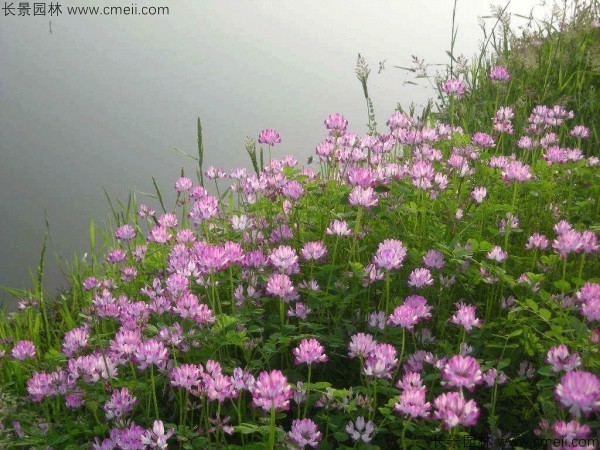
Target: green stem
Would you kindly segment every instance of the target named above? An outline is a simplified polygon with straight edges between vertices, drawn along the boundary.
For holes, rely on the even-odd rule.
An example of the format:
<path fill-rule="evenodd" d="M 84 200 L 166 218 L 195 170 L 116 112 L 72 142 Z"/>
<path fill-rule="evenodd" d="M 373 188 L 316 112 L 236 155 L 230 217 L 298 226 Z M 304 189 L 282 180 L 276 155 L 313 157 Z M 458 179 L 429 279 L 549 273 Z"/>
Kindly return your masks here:
<path fill-rule="evenodd" d="M 152 396 L 154 407 L 155 417 L 157 421 L 160 418 L 158 408 L 158 404 L 156 394 L 155 384 L 154 369 L 154 365 L 149 366 L 151 367 L 150 375 L 151 373 Z"/>
<path fill-rule="evenodd" d="M 275 447 L 275 409 L 276 408 L 272 407 L 270 413 L 270 423 L 269 442 L 268 449 L 273 450 Z"/>

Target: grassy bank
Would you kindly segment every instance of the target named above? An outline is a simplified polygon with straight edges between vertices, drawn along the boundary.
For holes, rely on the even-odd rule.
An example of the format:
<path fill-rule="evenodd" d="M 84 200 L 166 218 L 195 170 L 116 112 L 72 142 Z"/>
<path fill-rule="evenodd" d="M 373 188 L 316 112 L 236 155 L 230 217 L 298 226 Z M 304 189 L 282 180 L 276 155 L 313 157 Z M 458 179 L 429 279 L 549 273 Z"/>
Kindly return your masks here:
<path fill-rule="evenodd" d="M 0 315 L 0 444 L 4 447 L 125 449 L 148 448 L 430 448 L 443 444 L 528 448 L 592 448 L 599 433 L 600 395 L 600 343 L 599 202 L 597 69 L 590 69 L 581 54 L 570 51 L 567 36 L 573 26 L 590 37 L 585 45 L 597 45 L 599 32 L 588 9 L 580 11 L 561 31 L 548 30 L 535 50 L 581 60 L 581 65 L 555 65 L 541 82 L 534 74 L 541 69 L 523 64 L 518 41 L 495 41 L 497 55 L 460 74 L 452 67 L 439 85 L 442 102 L 439 113 L 417 120 L 396 111 L 376 134 L 374 108 L 368 94 L 368 67 L 363 59 L 357 69 L 367 103 L 370 134 L 358 136 L 341 113 L 327 117 L 312 165 L 303 166 L 284 153 L 286 141 L 270 128 L 245 144 L 254 168 L 221 169 L 203 166 L 202 129 L 198 122 L 198 177 L 175 179 L 171 192 L 156 191 L 153 207 L 135 200 L 111 203 L 112 217 L 105 233 L 90 225 L 90 262 L 73 264 L 69 290 L 57 298 L 44 297 L 42 261 L 36 290 L 20 300 L 20 312 Z M 580 81 L 567 93 L 558 89 L 571 76 Z M 105 249 L 95 249 L 96 234 L 101 234 Z M 566 439 L 558 447 L 547 439 Z"/>

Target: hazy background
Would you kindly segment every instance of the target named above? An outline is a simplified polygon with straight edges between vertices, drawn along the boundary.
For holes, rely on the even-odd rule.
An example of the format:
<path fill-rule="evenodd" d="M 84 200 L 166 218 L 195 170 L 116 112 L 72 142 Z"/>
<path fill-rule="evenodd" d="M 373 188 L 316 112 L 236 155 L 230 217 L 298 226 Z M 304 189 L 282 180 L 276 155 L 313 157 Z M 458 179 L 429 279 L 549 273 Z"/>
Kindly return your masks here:
<path fill-rule="evenodd" d="M 256 137 L 262 128 L 275 128 L 283 139 L 276 151 L 278 155 L 293 154 L 303 163 L 324 136 L 323 119 L 337 111 L 348 117 L 351 130 L 364 134 L 367 120 L 362 91 L 354 73 L 357 52 L 365 56 L 371 68 L 370 92 L 381 129 L 399 101 L 405 108 L 412 102 L 423 105 L 433 91 L 405 83 L 412 75 L 392 67 L 410 65 L 411 55 L 417 55 L 430 63 L 446 63 L 451 31 L 452 0 L 259 1 L 239 0 L 137 0 L 137 6 L 169 6 L 168 16 L 67 16 L 66 5 L 132 6 L 132 1 L 60 1 L 62 14 L 54 17 L 6 17 L 0 9 L 0 285 L 29 288 L 28 268 L 37 266 L 44 230 L 44 210 L 49 218 L 51 235 L 45 287 L 53 293 L 64 283 L 55 257 L 70 259 L 87 251 L 89 218 L 103 222 L 109 209 L 102 191 L 103 185 L 113 197 L 126 199 L 130 190 L 151 192 L 153 175 L 165 192 L 179 175 L 181 166 L 192 176 L 195 162 L 172 150 L 176 147 L 196 153 L 196 118 L 200 116 L 204 127 L 205 163 L 228 168 L 250 165 L 243 144 L 245 136 Z M 468 56 L 476 54 L 481 36 L 478 17 L 489 14 L 489 1 L 459 0 L 456 20 L 459 28 L 457 51 Z M 517 0 L 508 10 L 526 16 L 534 6 L 539 18 L 548 10 L 534 0 Z M 378 62 L 385 60 L 385 70 L 378 75 Z M 526 21 L 513 17 L 515 27 Z"/>

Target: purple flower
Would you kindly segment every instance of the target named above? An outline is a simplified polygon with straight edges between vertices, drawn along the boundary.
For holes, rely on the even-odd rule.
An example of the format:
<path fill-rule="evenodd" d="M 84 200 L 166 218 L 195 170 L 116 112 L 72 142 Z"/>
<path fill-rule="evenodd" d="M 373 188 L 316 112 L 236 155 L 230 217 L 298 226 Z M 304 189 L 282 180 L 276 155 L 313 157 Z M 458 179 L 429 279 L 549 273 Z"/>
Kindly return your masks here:
<path fill-rule="evenodd" d="M 349 228 L 347 222 L 344 221 L 334 220 L 329 226 L 326 230 L 325 233 L 329 235 L 335 235 L 339 237 L 349 236 L 353 233 Z"/>
<path fill-rule="evenodd" d="M 507 378 L 504 372 L 500 371 L 500 372 L 495 368 L 491 368 L 482 375 L 484 383 L 489 387 L 493 387 L 495 383 L 502 384 L 506 383 Z"/>
<path fill-rule="evenodd" d="M 115 234 L 115 238 L 118 240 L 130 240 L 134 238 L 136 233 L 134 228 L 130 225 L 126 224 L 116 229 Z"/>
<path fill-rule="evenodd" d="M 467 305 L 461 302 L 456 303 L 457 310 L 455 314 L 451 317 L 449 321 L 454 324 L 461 326 L 469 333 L 473 327 L 481 327 L 481 320 L 475 317 L 476 305 Z"/>
<path fill-rule="evenodd" d="M 155 420 L 153 424 L 152 430 L 146 430 L 143 436 L 141 436 L 141 443 L 152 448 L 157 448 L 163 450 L 168 448 L 167 440 L 174 434 L 174 429 L 172 428 L 165 433 L 163 422 L 160 420 Z"/>
<path fill-rule="evenodd" d="M 595 375 L 589 372 L 583 371 L 573 371 L 565 373 L 560 382 L 555 388 L 555 397 L 563 407 L 568 408 L 572 415 L 579 418 L 582 414 L 587 417 L 594 411 L 600 411 L 600 379 Z"/>
<path fill-rule="evenodd" d="M 258 138 L 258 143 L 263 144 L 267 144 L 273 146 L 281 142 L 280 136 L 275 130 L 271 129 L 266 129 L 261 131 Z"/>
<path fill-rule="evenodd" d="M 50 397 L 56 395 L 56 392 L 53 386 L 51 375 L 44 372 L 34 372 L 32 378 L 28 380 L 27 385 L 27 392 L 30 399 L 34 402 L 38 403 L 42 401 L 45 397 Z"/>
<path fill-rule="evenodd" d="M 556 239 L 552 242 L 552 246 L 556 251 L 559 255 L 561 259 L 565 259 L 569 253 L 579 252 L 583 245 L 582 239 L 582 235 L 575 230 L 568 230 L 563 233 L 559 234 Z"/>
<path fill-rule="evenodd" d="M 206 395 L 209 401 L 219 401 L 222 405 L 225 400 L 229 399 L 238 398 L 239 393 L 231 381 L 231 377 L 223 375 L 220 371 L 211 375 L 207 374 L 203 375 L 204 386 L 206 391 Z"/>
<path fill-rule="evenodd" d="M 494 147 L 495 143 L 492 138 L 487 134 L 482 132 L 478 132 L 473 135 L 472 139 L 472 143 L 475 145 L 482 147 Z"/>
<path fill-rule="evenodd" d="M 282 245 L 272 250 L 269 256 L 269 261 L 272 266 L 282 273 L 289 275 L 299 272 L 298 257 L 294 249 L 289 246 Z"/>
<path fill-rule="evenodd" d="M 487 189 L 484 187 L 479 186 L 473 189 L 471 193 L 471 197 L 476 203 L 481 204 L 486 196 L 487 194 Z"/>
<path fill-rule="evenodd" d="M 423 389 L 412 388 L 404 389 L 400 395 L 397 403 L 393 407 L 394 411 L 406 416 L 410 416 L 412 419 L 416 419 L 420 417 L 427 419 L 430 413 L 431 406 L 430 402 L 426 402 L 426 394 L 424 386 Z"/>
<path fill-rule="evenodd" d="M 348 124 L 348 120 L 346 120 L 340 113 L 336 113 L 327 117 L 324 121 L 325 127 L 332 133 L 339 134 L 339 135 L 343 134 L 346 130 Z"/>
<path fill-rule="evenodd" d="M 306 320 L 311 311 L 311 310 L 305 303 L 301 302 L 295 302 L 294 305 L 294 309 L 289 309 L 287 315 L 290 317 L 297 317 L 302 321 Z"/>
<path fill-rule="evenodd" d="M 297 348 L 294 348 L 292 352 L 295 357 L 295 364 L 300 364 L 305 363 L 309 366 L 316 362 L 327 362 L 329 358 L 325 355 L 323 346 L 314 338 L 302 340 Z"/>
<path fill-rule="evenodd" d="M 504 262 L 508 257 L 508 253 L 502 250 L 503 249 L 499 246 L 494 246 L 486 255 L 487 259 L 496 261 L 500 263 Z"/>
<path fill-rule="evenodd" d="M 409 390 L 414 389 L 426 391 L 426 387 L 423 385 L 423 381 L 421 377 L 420 373 L 407 371 L 404 374 L 401 380 L 396 381 L 396 386 L 398 389 Z"/>
<path fill-rule="evenodd" d="M 280 370 L 274 370 L 270 372 L 264 371 L 260 373 L 254 384 L 251 391 L 253 398 L 252 405 L 263 409 L 264 411 L 269 412 L 272 408 L 278 411 L 289 409 L 289 402 L 292 395 L 292 388 L 287 384 L 287 379 Z"/>
<path fill-rule="evenodd" d="M 448 361 L 441 371 L 441 376 L 446 380 L 441 383 L 445 386 L 456 387 L 461 389 L 464 387 L 472 392 L 475 386 L 483 381 L 482 374 L 479 363 L 473 357 L 469 356 L 464 357 L 460 355 L 456 355 L 451 358 Z"/>
<path fill-rule="evenodd" d="M 559 372 L 563 370 L 568 372 L 580 366 L 581 366 L 581 360 L 578 353 L 570 355 L 567 346 L 561 343 L 559 346 L 550 348 L 547 354 L 546 362 L 551 365 L 554 372 Z"/>
<path fill-rule="evenodd" d="M 581 125 L 577 125 L 572 128 L 569 134 L 574 137 L 581 139 L 585 139 L 589 138 L 591 134 L 590 130 L 586 127 Z"/>
<path fill-rule="evenodd" d="M 313 242 L 307 242 L 303 247 L 301 251 L 302 257 L 307 261 L 312 261 L 310 260 L 318 261 L 324 258 L 327 254 L 327 249 L 322 241 L 315 241 Z"/>
<path fill-rule="evenodd" d="M 28 340 L 22 340 L 16 342 L 11 352 L 12 358 L 20 361 L 24 361 L 27 359 L 31 359 L 35 358 L 36 354 L 36 348 L 33 342 Z"/>
<path fill-rule="evenodd" d="M 297 419 L 292 422 L 291 430 L 287 434 L 287 436 L 298 449 L 304 449 L 307 445 L 317 449 L 318 442 L 322 439 L 322 433 L 318 431 L 317 425 L 310 419 Z"/>
<path fill-rule="evenodd" d="M 544 250 L 548 248 L 548 241 L 546 237 L 538 233 L 534 233 L 529 237 L 525 248 L 529 250 L 533 249 L 537 249 Z"/>
<path fill-rule="evenodd" d="M 351 340 L 348 346 L 349 350 L 349 358 L 351 359 L 357 356 L 364 358 L 368 357 L 374 350 L 377 344 L 373 337 L 370 334 L 358 333 L 351 337 Z"/>
<path fill-rule="evenodd" d="M 188 191 L 193 187 L 193 183 L 191 179 L 183 177 L 181 177 L 175 182 L 174 186 L 176 191 L 180 192 L 184 192 Z"/>
<path fill-rule="evenodd" d="M 393 313 L 388 318 L 388 325 L 399 326 L 408 330 L 409 331 L 413 331 L 414 325 L 416 325 L 419 321 L 428 319 L 432 316 L 430 312 L 432 307 L 428 305 L 425 298 L 417 295 L 406 297 L 404 304 L 396 307 Z"/>
<path fill-rule="evenodd" d="M 589 438 L 591 434 L 591 428 L 587 425 L 582 425 L 575 420 L 568 422 L 561 421 L 557 422 L 553 425 L 553 436 L 561 443 L 566 442 L 567 446 L 552 447 L 552 450 L 593 450 L 597 447 L 591 445 L 592 440 L 589 440 L 590 445 L 585 446 L 581 445 L 585 442 L 586 438 Z M 569 446 L 568 443 L 580 445 Z M 576 441 L 581 439 L 581 443 Z"/>
<path fill-rule="evenodd" d="M 412 271 L 409 276 L 408 286 L 417 288 L 421 288 L 426 286 L 430 286 L 434 284 L 434 281 L 431 276 L 429 269 L 423 268 L 417 268 Z"/>
<path fill-rule="evenodd" d="M 107 256 L 107 261 L 111 263 L 115 263 L 124 261 L 127 257 L 126 252 L 120 249 L 115 249 L 111 251 L 110 251 L 108 255 Z"/>
<path fill-rule="evenodd" d="M 90 290 L 96 288 L 98 285 L 98 280 L 94 277 L 88 277 L 84 280 L 83 285 L 84 290 Z"/>
<path fill-rule="evenodd" d="M 508 163 L 502 172 L 502 179 L 507 183 L 513 181 L 517 181 L 521 183 L 531 180 L 533 176 L 528 165 L 524 165 L 521 161 L 513 160 Z"/>
<path fill-rule="evenodd" d="M 422 260 L 425 266 L 431 268 L 440 269 L 444 267 L 446 263 L 445 262 L 443 254 L 439 251 L 434 249 L 430 249 L 425 255 Z"/>
<path fill-rule="evenodd" d="M 476 425 L 479 413 L 476 403 L 471 399 L 467 403 L 461 393 L 453 392 L 443 393 L 434 400 L 434 405 L 436 410 L 433 414 L 434 419 L 443 421 L 446 431 L 459 425 L 466 426 Z"/>
<path fill-rule="evenodd" d="M 370 420 L 366 423 L 364 416 L 359 416 L 355 422 L 349 421 L 345 429 L 345 430 L 350 436 L 354 442 L 358 442 L 359 440 L 367 444 L 371 441 L 374 433 L 375 429 L 374 423 Z"/>
<path fill-rule="evenodd" d="M 161 370 L 165 368 L 168 360 L 169 354 L 163 343 L 154 339 L 150 339 L 150 340 L 142 342 L 138 345 L 135 351 L 135 357 L 139 370 L 144 370 L 153 365 L 155 365 Z"/>
<path fill-rule="evenodd" d="M 464 95 L 465 86 L 463 82 L 457 79 L 448 79 L 444 84 L 442 88 L 443 92 L 450 95 L 455 95 L 458 99 Z"/>
<path fill-rule="evenodd" d="M 355 186 L 351 193 L 349 195 L 349 202 L 351 206 L 362 206 L 368 208 L 378 205 L 378 200 L 377 196 L 375 192 L 372 187 L 367 187 Z"/>
<path fill-rule="evenodd" d="M 371 328 L 378 328 L 382 331 L 385 327 L 386 321 L 386 316 L 385 311 L 374 311 L 369 314 L 368 319 L 368 326 Z"/>
<path fill-rule="evenodd" d="M 299 297 L 288 275 L 284 274 L 275 273 L 270 276 L 265 289 L 266 293 L 275 297 L 279 297 L 286 302 L 289 302 L 298 299 Z"/>
<path fill-rule="evenodd" d="M 79 349 L 87 347 L 88 343 L 89 335 L 89 329 L 85 326 L 81 326 L 83 327 L 76 328 L 67 332 L 63 340 L 62 351 L 66 356 L 71 357 L 75 355 L 79 350 Z"/>
<path fill-rule="evenodd" d="M 144 428 L 133 423 L 129 428 L 121 428 L 123 429 L 115 428 L 111 429 L 110 434 L 110 440 L 116 448 L 131 450 L 140 450 L 144 448 L 142 440 L 146 432 Z"/>
<path fill-rule="evenodd" d="M 138 401 L 137 397 L 132 396 L 127 388 L 125 386 L 120 390 L 117 389 L 113 390 L 111 398 L 104 403 L 103 408 L 107 420 L 124 418 L 130 414 L 134 406 Z"/>
<path fill-rule="evenodd" d="M 387 239 L 380 243 L 378 248 L 372 260 L 373 263 L 377 268 L 387 270 L 397 269 L 401 268 L 404 260 L 406 258 L 407 250 L 401 241 L 393 239 Z"/>
<path fill-rule="evenodd" d="M 395 348 L 390 344 L 377 344 L 371 353 L 367 356 L 363 373 L 368 377 L 391 379 L 392 372 L 398 364 L 397 353 Z"/>
<path fill-rule="evenodd" d="M 489 75 L 489 79 L 493 81 L 498 81 L 502 82 L 506 81 L 510 81 L 511 77 L 509 72 L 508 69 L 502 66 L 494 66 L 491 70 Z"/>
<path fill-rule="evenodd" d="M 181 366 L 173 367 L 170 373 L 170 382 L 172 386 L 182 388 L 189 391 L 200 386 L 203 369 L 201 365 L 183 364 Z"/>
<path fill-rule="evenodd" d="M 66 394 L 64 397 L 67 408 L 72 409 L 76 409 L 84 405 L 85 402 L 83 396 L 83 392 L 75 392 L 70 394 Z"/>

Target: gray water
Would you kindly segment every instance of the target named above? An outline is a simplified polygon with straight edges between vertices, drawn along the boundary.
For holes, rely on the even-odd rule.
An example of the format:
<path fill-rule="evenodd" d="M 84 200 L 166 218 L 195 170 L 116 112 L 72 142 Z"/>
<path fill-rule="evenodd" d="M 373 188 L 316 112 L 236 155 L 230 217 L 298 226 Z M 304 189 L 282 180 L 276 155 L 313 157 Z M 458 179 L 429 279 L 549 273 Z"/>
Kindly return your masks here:
<path fill-rule="evenodd" d="M 37 265 L 45 228 L 45 212 L 50 224 L 51 237 L 44 288 L 53 293 L 65 283 L 56 258 L 68 261 L 89 251 L 88 228 L 90 218 L 101 224 L 109 212 L 102 186 L 115 198 L 126 199 L 129 191 L 151 192 L 153 175 L 164 193 L 183 169 L 193 176 L 195 162 L 173 150 L 174 146 L 190 153 L 196 153 L 196 118 L 201 117 L 204 130 L 205 164 L 225 167 L 250 166 L 243 144 L 245 136 L 256 137 L 262 128 L 275 128 L 283 139 L 275 153 L 294 155 L 303 163 L 324 136 L 323 120 L 334 111 L 346 115 L 354 132 L 365 133 L 367 119 L 362 91 L 354 73 L 357 52 L 365 56 L 372 69 L 368 84 L 381 130 L 398 103 L 407 108 L 412 101 L 421 106 L 435 93 L 424 82 L 415 87 L 413 75 L 392 67 L 410 65 L 411 55 L 417 55 L 430 63 L 446 63 L 450 41 L 453 0 L 338 1 L 160 0 L 136 2 L 136 6 L 169 6 L 169 15 L 156 16 L 124 15 L 100 16 L 66 15 L 66 6 L 132 6 L 128 1 L 63 1 L 60 16 L 15 17 L 0 15 L 0 285 L 30 289 L 28 269 Z M 476 54 L 481 36 L 478 16 L 489 14 L 488 1 L 459 1 L 456 20 L 459 29 L 457 51 L 469 56 Z M 537 1 L 520 0 L 509 11 L 527 15 Z M 385 70 L 378 74 L 378 62 L 385 60 Z M 513 17 L 515 26 L 525 22 Z"/>

